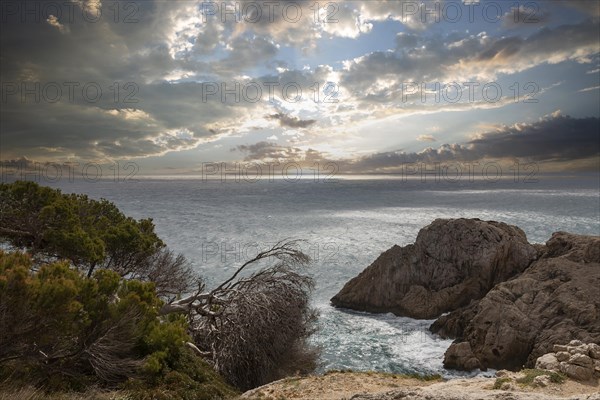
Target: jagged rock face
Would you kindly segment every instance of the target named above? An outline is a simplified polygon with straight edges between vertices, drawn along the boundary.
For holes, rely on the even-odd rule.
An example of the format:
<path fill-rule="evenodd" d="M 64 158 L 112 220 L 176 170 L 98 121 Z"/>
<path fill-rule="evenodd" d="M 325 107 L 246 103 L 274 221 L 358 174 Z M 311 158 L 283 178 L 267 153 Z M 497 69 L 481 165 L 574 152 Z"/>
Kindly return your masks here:
<path fill-rule="evenodd" d="M 600 345 L 593 343 L 587 344 L 583 344 L 578 340 L 573 340 L 567 346 L 561 345 L 554 345 L 553 348 L 557 353 L 548 353 L 536 359 L 535 368 L 549 370 L 563 373 L 573 379 L 581 381 L 586 381 L 595 376 L 600 376 Z"/>
<path fill-rule="evenodd" d="M 557 232 L 547 243 L 545 253 L 522 274 L 506 282 L 497 285 L 479 302 L 440 318 L 430 329 L 435 332 L 441 332 L 448 336 L 458 338 L 447 351 L 444 362 L 449 368 L 468 369 L 474 362 L 469 353 L 469 364 L 460 362 L 466 358 L 457 352 L 468 347 L 461 343 L 468 343 L 470 351 L 483 367 L 514 369 L 522 366 L 533 367 L 539 356 L 552 352 L 554 344 L 568 343 L 574 338 L 586 343 L 600 343 L 600 238 Z M 567 356 L 558 348 L 556 355 L 562 359 Z"/>
<path fill-rule="evenodd" d="M 517 227 L 498 222 L 473 219 L 456 219 L 448 220 L 438 219 L 420 231 L 414 244 L 403 247 L 395 246 L 385 252 L 357 277 L 348 282 L 338 294 L 330 300 L 334 306 L 372 312 L 391 312 L 398 315 L 424 319 L 434 318 L 445 312 L 454 310 L 469 303 L 472 299 L 480 299 L 495 285 L 521 273 L 537 257 L 538 251 L 529 244 L 523 231 Z"/>

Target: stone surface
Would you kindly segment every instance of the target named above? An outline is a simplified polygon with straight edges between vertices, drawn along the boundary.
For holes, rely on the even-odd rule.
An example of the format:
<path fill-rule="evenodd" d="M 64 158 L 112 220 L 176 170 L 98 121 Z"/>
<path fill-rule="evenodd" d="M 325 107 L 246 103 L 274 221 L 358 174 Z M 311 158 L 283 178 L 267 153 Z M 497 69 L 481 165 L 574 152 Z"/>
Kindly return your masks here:
<path fill-rule="evenodd" d="M 347 283 L 331 300 L 334 306 L 370 312 L 391 312 L 397 315 L 428 319 L 469 304 L 473 300 L 481 299 L 493 286 L 522 272 L 538 256 L 538 251 L 528 243 L 525 234 L 520 228 L 495 221 L 483 221 L 476 219 L 438 219 L 420 231 L 414 244 L 403 247 L 395 246 L 383 253 L 359 275 Z"/>
<path fill-rule="evenodd" d="M 567 351 L 573 354 L 588 354 L 587 350 L 569 343 L 600 343 L 600 252 L 600 237 L 582 236 L 560 232 L 553 235 L 540 258 L 518 276 L 497 285 L 482 299 L 442 317 L 431 326 L 431 330 L 457 339 L 448 350 L 448 354 L 454 354 L 453 346 L 469 341 L 471 351 L 483 367 L 514 369 L 522 366 L 533 367 L 537 358 L 554 350 Z M 445 360 L 445 366 L 465 369 L 466 366 L 456 365 L 457 359 L 452 364 Z"/>
<path fill-rule="evenodd" d="M 549 385 L 550 383 L 550 378 L 546 375 L 542 375 L 540 376 L 536 376 L 533 380 L 533 382 L 534 386 L 543 387 L 545 387 Z"/>
<path fill-rule="evenodd" d="M 598 360 L 600 360 L 600 345 L 599 345 L 595 343 L 591 343 L 589 344 L 588 345 L 588 355 L 592 358 Z"/>
<path fill-rule="evenodd" d="M 565 345 L 561 345 L 555 344 L 553 347 L 553 351 L 556 352 L 568 352 L 567 350 L 567 346 Z"/>
<path fill-rule="evenodd" d="M 535 368 L 540 369 L 553 370 L 557 370 L 559 367 L 559 361 L 554 353 L 549 353 L 547 354 L 542 356 L 537 359 L 535 366 Z"/>
<path fill-rule="evenodd" d="M 555 355 L 558 361 L 568 361 L 571 356 L 570 353 L 562 351 L 560 352 L 555 353 Z"/>
<path fill-rule="evenodd" d="M 560 362 L 560 371 L 566 375 L 570 378 L 580 381 L 587 381 L 591 379 L 593 375 L 593 369 L 587 368 L 582 366 L 570 364 L 566 362 Z"/>
<path fill-rule="evenodd" d="M 593 362 L 591 358 L 583 354 L 575 354 L 569 358 L 568 363 L 580 366 L 587 368 L 593 368 Z"/>
<path fill-rule="evenodd" d="M 467 342 L 461 342 L 463 343 L 458 343 L 452 347 L 452 350 L 447 352 L 445 356 L 445 361 L 447 368 L 450 368 L 462 370 L 471 370 L 479 368 L 483 368 L 480 363 L 473 353 L 469 343 Z"/>

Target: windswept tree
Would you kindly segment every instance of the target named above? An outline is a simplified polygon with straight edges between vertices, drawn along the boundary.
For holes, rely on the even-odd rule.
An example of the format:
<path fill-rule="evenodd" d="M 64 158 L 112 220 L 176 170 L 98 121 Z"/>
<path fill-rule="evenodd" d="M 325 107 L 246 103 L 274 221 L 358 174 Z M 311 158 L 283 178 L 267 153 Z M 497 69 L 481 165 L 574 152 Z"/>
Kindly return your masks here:
<path fill-rule="evenodd" d="M 295 373 L 307 373 L 315 369 L 319 351 L 307 341 L 314 331 L 317 314 L 309 303 L 313 280 L 300 272 L 309 261 L 309 257 L 301 251 L 298 241 L 282 241 L 241 265 L 231 277 L 210 291 L 201 285 L 196 293 L 163 306 L 161 314 L 186 313 L 190 322 L 190 331 L 195 343 L 190 344 L 200 355 L 206 357 L 224 377 L 240 389 L 249 389 Z M 256 265 L 264 265 L 261 269 L 249 273 Z"/>
<path fill-rule="evenodd" d="M 104 199 L 95 200 L 81 194 L 63 194 L 59 190 L 41 186 L 33 182 L 19 181 L 11 184 L 0 184 L 0 241 L 8 244 L 17 249 L 27 250 L 34 260 L 34 267 L 58 260 L 68 260 L 90 278 L 96 269 L 107 269 L 115 271 L 124 278 L 155 282 L 159 297 L 172 298 L 195 287 L 197 283 L 190 267 L 185 258 L 170 251 L 155 233 L 152 219 L 137 220 L 126 216 L 112 203 Z"/>

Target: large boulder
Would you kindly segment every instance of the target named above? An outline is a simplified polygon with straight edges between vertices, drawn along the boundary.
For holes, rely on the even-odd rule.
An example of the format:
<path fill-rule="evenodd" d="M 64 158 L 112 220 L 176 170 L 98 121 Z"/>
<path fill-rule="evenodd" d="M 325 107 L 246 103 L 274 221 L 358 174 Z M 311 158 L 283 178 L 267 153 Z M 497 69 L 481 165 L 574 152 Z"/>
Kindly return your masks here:
<path fill-rule="evenodd" d="M 454 347 L 463 348 L 466 341 L 482 367 L 514 369 L 522 366 L 533 367 L 539 356 L 555 351 L 562 359 L 566 358 L 565 352 L 572 355 L 590 352 L 588 348 L 595 354 L 597 347 L 592 345 L 582 350 L 581 343 L 600 343 L 600 238 L 558 232 L 547 242 L 545 253 L 523 273 L 512 279 L 497 285 L 481 300 L 443 317 L 431 326 L 433 332 L 439 331 L 457 339 L 449 348 L 445 357 L 445 366 L 466 369 L 475 363 L 470 359 L 467 365 L 460 364 L 461 359 L 456 360 Z M 589 365 L 583 366 L 572 363 L 561 363 L 566 373 L 583 379 L 594 368 Z M 581 357 L 576 360 L 588 360 Z"/>
<path fill-rule="evenodd" d="M 359 275 L 351 280 L 330 300 L 334 306 L 370 312 L 391 312 L 398 315 L 422 319 L 434 318 L 445 312 L 454 310 L 484 296 L 492 287 L 522 272 L 538 256 L 538 251 L 528 243 L 524 232 L 517 227 L 494 221 L 482 221 L 478 219 L 438 219 L 420 231 L 414 244 L 402 247 L 395 246 L 383 253 Z"/>

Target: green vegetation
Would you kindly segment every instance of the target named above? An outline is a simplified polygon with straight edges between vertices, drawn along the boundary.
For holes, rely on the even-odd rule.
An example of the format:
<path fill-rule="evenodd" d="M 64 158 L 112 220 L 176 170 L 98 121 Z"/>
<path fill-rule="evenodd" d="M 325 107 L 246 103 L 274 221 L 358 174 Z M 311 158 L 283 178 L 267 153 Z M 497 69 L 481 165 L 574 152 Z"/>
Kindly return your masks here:
<path fill-rule="evenodd" d="M 525 369 L 519 372 L 525 375 L 524 376 L 516 379 L 516 382 L 523 385 L 531 385 L 535 377 L 540 376 L 548 376 L 550 381 L 553 383 L 561 384 L 566 380 L 566 376 L 560 373 L 546 370 L 536 369 Z"/>
<path fill-rule="evenodd" d="M 31 261 L 29 256 L 20 252 L 8 253 L 0 251 L 0 354 L 0 381 L 9 382 L 13 385 L 42 387 L 46 391 L 83 391 L 89 386 L 102 384 L 110 388 L 126 382 L 138 399 L 148 388 L 159 387 L 161 393 L 175 392 L 174 398 L 186 398 L 181 394 L 186 391 L 198 391 L 211 394 L 211 398 L 235 393 L 203 360 L 192 354 L 184 345 L 188 339 L 186 319 L 179 315 L 158 318 L 158 310 L 163 302 L 155 295 L 154 284 L 122 279 L 114 271 L 98 270 L 90 279 L 64 262 L 46 264 L 40 270 L 30 273 Z"/>
<path fill-rule="evenodd" d="M 298 270 L 310 261 L 292 241 L 279 243 L 240 266 L 231 277 L 208 292 L 201 280 L 193 274 L 186 259 L 172 253 L 155 233 L 152 219 L 136 220 L 126 216 L 108 200 L 93 200 L 84 195 L 68 194 L 30 182 L 16 182 L 11 184 L 0 184 L 0 253 L 0 398 L 7 392 L 17 397 L 35 398 L 40 393 L 58 398 L 72 392 L 85 393 L 89 397 L 103 398 L 102 390 L 116 390 L 128 399 L 210 399 L 227 398 L 238 393 L 230 385 L 245 390 L 297 373 L 307 373 L 314 370 L 319 352 L 307 342 L 314 329 L 316 313 L 309 305 L 313 280 Z M 276 262 L 250 274 L 246 269 L 269 261 Z"/>
<path fill-rule="evenodd" d="M 496 379 L 493 386 L 493 389 L 497 390 L 501 389 L 502 385 L 505 383 L 511 382 L 511 379 L 507 377 L 502 377 Z"/>
<path fill-rule="evenodd" d="M 136 220 L 126 216 L 113 204 L 106 200 L 95 200 L 79 194 L 63 194 L 58 190 L 40 186 L 33 182 L 20 181 L 10 184 L 0 184 L 0 240 L 17 249 L 27 249 L 35 264 L 42 264 L 55 260 L 66 260 L 90 277 L 96 269 L 111 269 L 124 278 L 153 282 L 160 296 L 174 296 L 193 287 L 196 282 L 189 266 L 181 255 L 176 256 L 168 250 L 154 231 L 152 219 Z"/>

